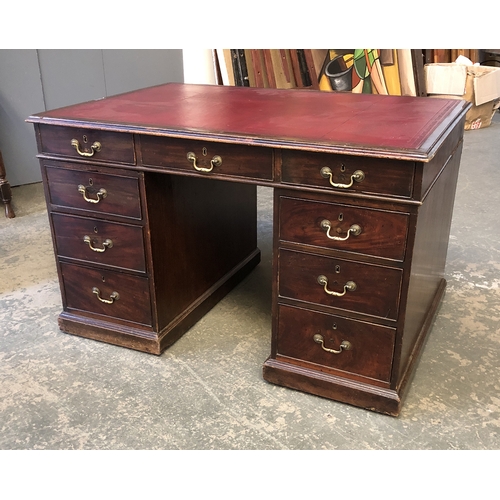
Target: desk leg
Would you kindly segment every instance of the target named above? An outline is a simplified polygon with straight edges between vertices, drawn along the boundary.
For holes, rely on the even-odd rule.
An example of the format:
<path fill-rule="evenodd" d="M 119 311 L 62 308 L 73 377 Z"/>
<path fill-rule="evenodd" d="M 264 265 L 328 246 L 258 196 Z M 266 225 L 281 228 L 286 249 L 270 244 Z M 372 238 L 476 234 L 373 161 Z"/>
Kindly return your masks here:
<path fill-rule="evenodd" d="M 15 214 L 11 206 L 11 189 L 9 183 L 6 179 L 6 173 L 1 152 L 0 153 L 0 198 L 2 202 L 5 206 L 5 216 L 8 218 L 14 218 Z"/>

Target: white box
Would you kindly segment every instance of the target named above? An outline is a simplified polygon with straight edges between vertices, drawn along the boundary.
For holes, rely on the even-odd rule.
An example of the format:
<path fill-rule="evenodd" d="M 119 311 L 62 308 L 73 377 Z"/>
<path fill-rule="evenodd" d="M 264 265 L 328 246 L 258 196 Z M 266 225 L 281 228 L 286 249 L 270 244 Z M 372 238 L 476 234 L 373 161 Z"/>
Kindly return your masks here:
<path fill-rule="evenodd" d="M 498 107 L 500 96 L 500 68 L 487 66 L 465 65 L 454 63 L 435 63 L 425 65 L 426 90 L 429 97 L 440 97 L 461 98 L 471 102 L 474 106 L 467 112 L 465 129 L 472 129 L 483 128 L 490 125 L 492 116 Z"/>

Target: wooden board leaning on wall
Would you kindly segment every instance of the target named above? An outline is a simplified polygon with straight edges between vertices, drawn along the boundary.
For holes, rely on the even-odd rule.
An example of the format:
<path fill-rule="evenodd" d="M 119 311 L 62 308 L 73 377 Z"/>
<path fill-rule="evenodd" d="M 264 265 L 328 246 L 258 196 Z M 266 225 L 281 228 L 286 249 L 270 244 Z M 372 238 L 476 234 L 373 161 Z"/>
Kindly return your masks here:
<path fill-rule="evenodd" d="M 423 75 L 424 54 L 422 50 L 406 49 L 214 49 L 213 52 L 218 84 L 267 88 L 306 88 L 334 92 L 376 93 L 394 95 L 425 95 Z"/>
<path fill-rule="evenodd" d="M 474 63 L 480 62 L 480 57 L 478 49 L 425 49 L 425 63 L 450 63 L 455 62 L 457 58 L 461 55 L 468 58 Z"/>

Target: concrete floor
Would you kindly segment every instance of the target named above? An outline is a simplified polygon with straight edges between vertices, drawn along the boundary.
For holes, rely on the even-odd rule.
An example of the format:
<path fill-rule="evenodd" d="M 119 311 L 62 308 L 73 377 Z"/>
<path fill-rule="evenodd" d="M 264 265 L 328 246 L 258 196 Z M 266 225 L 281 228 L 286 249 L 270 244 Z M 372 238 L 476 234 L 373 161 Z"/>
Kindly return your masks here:
<path fill-rule="evenodd" d="M 259 243 L 263 256 L 257 269 L 171 348 L 159 357 L 68 335 L 58 330 L 57 321 L 61 303 L 46 210 L 40 183 L 12 189 L 16 219 L 0 219 L 0 449 L 7 450 L 465 450 L 496 450 L 500 448 L 500 232 L 497 225 L 500 212 L 500 122 L 498 112 L 491 127 L 466 133 L 446 269 L 447 291 L 399 419 L 390 417 L 266 383 L 262 377 L 262 365 L 270 352 L 271 294 L 272 190 L 265 188 L 259 190 Z"/>

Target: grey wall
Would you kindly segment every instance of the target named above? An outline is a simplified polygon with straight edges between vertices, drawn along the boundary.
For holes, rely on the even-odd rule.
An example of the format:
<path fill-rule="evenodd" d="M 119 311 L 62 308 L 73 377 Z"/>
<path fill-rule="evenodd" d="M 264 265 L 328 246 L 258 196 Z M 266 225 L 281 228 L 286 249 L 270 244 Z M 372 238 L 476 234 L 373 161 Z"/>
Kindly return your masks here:
<path fill-rule="evenodd" d="M 43 94 L 40 77 L 37 54 L 35 50 L 0 50 L 0 148 L 7 173 L 7 179 L 12 186 L 39 181 L 41 177 L 38 162 L 35 157 L 37 152 L 33 127 L 23 121 L 30 115 L 35 112 L 44 110 Z"/>
<path fill-rule="evenodd" d="M 12 186 L 32 183 L 41 181 L 34 133 L 32 124 L 25 123 L 25 119 L 31 114 L 76 103 L 100 98 L 144 87 L 170 82 L 183 82 L 183 67 L 182 50 L 177 49 L 145 50 L 97 50 L 8 49 L 0 50 L 0 147 L 7 172 L 7 179 Z"/>

